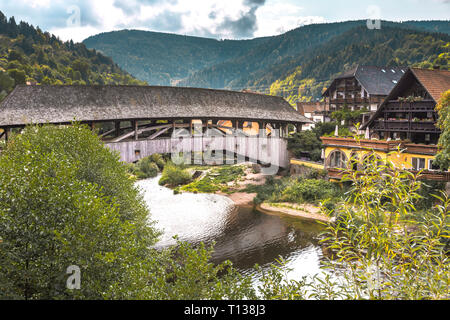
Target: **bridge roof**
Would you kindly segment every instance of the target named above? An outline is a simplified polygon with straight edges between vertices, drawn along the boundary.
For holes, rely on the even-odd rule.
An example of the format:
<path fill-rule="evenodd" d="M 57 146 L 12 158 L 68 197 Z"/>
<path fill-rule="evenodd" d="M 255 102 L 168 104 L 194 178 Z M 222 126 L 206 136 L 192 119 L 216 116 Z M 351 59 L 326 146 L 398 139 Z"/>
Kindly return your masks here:
<path fill-rule="evenodd" d="M 183 118 L 192 119 L 202 118 L 215 119 L 236 119 L 276 121 L 299 123 L 310 123 L 311 121 L 300 114 L 293 108 L 283 98 L 259 94 L 220 90 L 193 88 L 153 86 L 74 86 L 70 85 L 64 86 L 34 86 L 18 85 L 0 105 L 0 127 L 19 126 L 31 123 L 69 123 L 75 120 L 83 122 L 98 121 L 142 119 L 179 119 Z"/>

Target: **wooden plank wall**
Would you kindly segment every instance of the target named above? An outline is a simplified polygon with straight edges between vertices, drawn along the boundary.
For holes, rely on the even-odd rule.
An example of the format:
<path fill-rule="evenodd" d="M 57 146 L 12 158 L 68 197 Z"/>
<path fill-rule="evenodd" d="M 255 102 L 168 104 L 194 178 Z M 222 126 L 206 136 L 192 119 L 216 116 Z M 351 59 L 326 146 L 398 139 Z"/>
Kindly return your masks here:
<path fill-rule="evenodd" d="M 104 144 L 112 150 L 118 151 L 123 162 L 134 162 L 144 157 L 157 153 L 188 152 L 205 152 L 213 150 L 234 152 L 239 156 L 238 161 L 244 161 L 247 156 L 252 163 L 258 160 L 285 168 L 289 167 L 289 162 L 287 148 L 287 141 L 282 138 L 267 138 L 231 136 L 223 137 L 216 136 L 212 137 L 204 136 L 197 137 L 172 138 L 165 138 L 150 140 L 127 141 L 121 142 L 109 142 Z M 225 161 L 225 155 L 223 155 L 223 161 Z M 214 157 L 221 157 L 217 155 Z"/>

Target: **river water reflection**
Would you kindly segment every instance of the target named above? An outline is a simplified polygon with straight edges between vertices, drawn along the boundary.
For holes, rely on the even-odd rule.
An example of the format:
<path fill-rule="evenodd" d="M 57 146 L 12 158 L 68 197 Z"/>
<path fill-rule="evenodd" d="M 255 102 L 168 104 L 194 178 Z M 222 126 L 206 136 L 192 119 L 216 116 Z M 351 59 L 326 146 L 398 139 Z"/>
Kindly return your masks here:
<path fill-rule="evenodd" d="M 201 242 L 208 244 L 215 242 L 214 252 L 212 260 L 217 263 L 227 260 L 231 260 L 236 268 L 246 275 L 255 275 L 253 267 L 256 263 L 264 268 L 271 264 L 281 255 L 287 262 L 287 266 L 293 270 L 288 277 L 297 279 L 305 275 L 313 275 L 320 272 L 322 253 L 318 243 L 317 235 L 322 227 L 316 223 L 295 218 L 283 217 L 276 215 L 270 215 L 256 211 L 248 207 L 235 207 L 233 202 L 226 197 L 212 194 L 194 194 L 186 193 L 174 195 L 172 190 L 158 185 L 159 176 L 152 179 L 142 180 L 137 183 L 143 192 L 145 200 L 150 208 L 152 219 L 157 221 L 156 226 L 164 232 L 156 247 L 162 248 L 176 243 L 172 236 L 177 235 L 180 240 L 187 241 L 194 244 Z"/>

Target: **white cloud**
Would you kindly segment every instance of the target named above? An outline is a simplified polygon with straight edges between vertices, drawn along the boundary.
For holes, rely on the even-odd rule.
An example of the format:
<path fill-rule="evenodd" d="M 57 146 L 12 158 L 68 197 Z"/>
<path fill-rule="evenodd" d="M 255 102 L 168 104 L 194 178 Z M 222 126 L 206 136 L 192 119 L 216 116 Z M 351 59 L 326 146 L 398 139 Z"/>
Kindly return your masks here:
<path fill-rule="evenodd" d="M 288 31 L 303 25 L 326 22 L 325 17 L 315 16 L 304 16 L 304 7 L 290 3 L 278 3 L 273 1 L 267 4 L 257 12 L 258 22 L 258 29 L 255 33 L 255 36 L 260 37 L 281 34 Z"/>

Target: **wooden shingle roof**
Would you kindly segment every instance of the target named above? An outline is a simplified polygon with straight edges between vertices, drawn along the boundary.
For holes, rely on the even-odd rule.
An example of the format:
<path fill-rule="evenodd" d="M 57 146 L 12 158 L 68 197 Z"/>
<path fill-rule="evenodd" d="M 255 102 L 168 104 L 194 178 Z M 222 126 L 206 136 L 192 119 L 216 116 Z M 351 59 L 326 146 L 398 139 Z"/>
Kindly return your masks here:
<path fill-rule="evenodd" d="M 412 73 L 415 75 L 417 80 L 418 80 L 431 96 L 435 102 L 438 102 L 442 93 L 450 89 L 450 71 L 446 70 L 435 70 L 425 69 L 411 68 Z"/>
<path fill-rule="evenodd" d="M 381 115 L 387 103 L 395 97 L 398 97 L 401 88 L 408 84 L 407 80 L 413 77 L 419 82 L 432 98 L 436 104 L 444 91 L 450 90 L 450 71 L 446 70 L 425 69 L 413 68 L 408 68 L 403 77 L 399 81 L 382 103 L 376 112 L 371 117 L 368 121 L 361 126 L 362 131 L 368 127 Z"/>
<path fill-rule="evenodd" d="M 310 123 L 311 121 L 298 113 L 287 101 L 280 97 L 232 91 L 192 88 L 153 86 L 44 86 L 34 86 L 18 85 L 0 105 L 0 127 L 25 125 L 31 123 L 69 123 L 75 120 L 84 122 L 132 119 L 178 119 L 182 118 L 237 119 L 293 122 L 294 123 Z"/>

